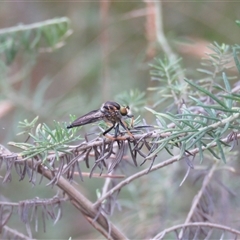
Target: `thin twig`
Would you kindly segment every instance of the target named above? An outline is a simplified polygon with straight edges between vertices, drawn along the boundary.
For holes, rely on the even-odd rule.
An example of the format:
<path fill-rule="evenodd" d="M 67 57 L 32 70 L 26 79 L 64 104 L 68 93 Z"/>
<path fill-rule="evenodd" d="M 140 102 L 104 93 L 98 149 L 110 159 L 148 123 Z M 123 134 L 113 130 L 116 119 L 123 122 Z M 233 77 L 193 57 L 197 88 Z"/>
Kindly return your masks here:
<path fill-rule="evenodd" d="M 25 202 L 29 204 L 30 203 L 34 204 L 36 206 L 42 206 L 43 204 L 46 205 L 52 205 L 57 204 L 65 200 L 66 199 L 60 198 L 55 196 L 55 197 L 48 199 L 39 199 L 37 198 L 33 199 L 29 199 L 21 201 L 16 203 L 17 202 L 4 202 L 0 201 L 0 206 L 2 205 L 7 206 L 16 207 Z"/>
<path fill-rule="evenodd" d="M 31 238 L 21 233 L 16 230 L 9 227 L 5 225 L 4 227 L 3 225 L 3 229 L 1 234 L 2 238 L 3 236 L 8 237 L 10 237 L 6 239 L 11 239 L 26 240 L 34 240 L 34 238 Z"/>
<path fill-rule="evenodd" d="M 162 10 L 162 5 L 161 1 L 155 1 L 156 15 L 156 23 L 157 39 L 163 50 L 170 60 L 175 61 L 177 60 L 176 56 L 173 52 L 165 36 L 163 28 Z"/>
<path fill-rule="evenodd" d="M 107 239 L 111 239 L 113 238 L 109 238 L 109 235 L 104 229 L 100 228 L 98 224 L 96 224 L 96 222 L 92 219 L 84 215 L 84 216 L 91 225 L 96 229 L 98 230 L 96 231 L 98 231 Z"/>
<path fill-rule="evenodd" d="M 190 221 L 193 215 L 196 210 L 197 206 L 198 205 L 201 198 L 206 188 L 210 182 L 211 179 L 215 170 L 216 170 L 218 163 L 218 161 L 215 161 L 207 175 L 205 177 L 201 188 L 198 193 L 194 199 L 192 206 L 189 212 L 184 224 L 188 224 Z M 178 238 L 181 239 L 182 239 L 183 234 L 184 230 L 183 228 L 179 234 Z"/>
<path fill-rule="evenodd" d="M 151 239 L 154 240 L 163 239 L 163 238 L 167 233 L 175 231 L 178 229 L 182 228 L 191 227 L 200 227 L 198 226 L 205 227 L 214 228 L 219 229 L 225 231 L 227 231 L 240 236 L 240 231 L 237 230 L 226 226 L 224 225 L 217 224 L 206 222 L 195 222 L 193 223 L 181 224 L 173 226 L 173 227 L 168 228 L 163 231 L 159 233 L 153 238 Z"/>
<path fill-rule="evenodd" d="M 64 23 L 69 23 L 69 19 L 65 17 L 63 17 L 61 18 L 55 19 L 43 21 L 44 22 L 35 23 L 27 25 L 23 25 L 23 24 L 16 26 L 8 28 L 4 28 L 0 30 L 0 34 L 17 33 L 15 32 L 24 31 L 35 29 L 38 29 L 42 27 L 43 26 L 45 27 L 57 24 Z"/>
<path fill-rule="evenodd" d="M 157 0 L 159 1 L 155 1 L 156 15 L 156 24 L 157 38 L 158 42 L 162 48 L 164 52 L 167 56 L 170 61 L 176 63 L 177 61 L 177 57 L 175 53 L 172 50 L 165 36 L 163 28 L 163 20 L 162 15 L 163 17 L 162 10 L 162 4 L 161 0 Z M 184 84 L 184 79 L 185 77 L 181 68 L 176 67 L 177 74 L 179 82 L 179 83 Z M 172 90 L 172 93 L 176 104 L 180 105 L 180 102 L 178 98 Z M 187 93 L 183 92 L 181 97 L 184 99 L 186 99 L 186 94 Z"/>
<path fill-rule="evenodd" d="M 118 174 L 116 175 L 112 175 L 111 173 L 109 174 L 103 174 L 99 175 L 98 173 L 93 173 L 91 176 L 93 178 L 110 178 L 117 179 L 124 178 L 127 176 Z M 90 174 L 89 172 L 82 172 L 82 176 L 86 177 L 90 177 Z M 78 172 L 74 172 L 74 175 L 79 175 L 79 173 Z"/>

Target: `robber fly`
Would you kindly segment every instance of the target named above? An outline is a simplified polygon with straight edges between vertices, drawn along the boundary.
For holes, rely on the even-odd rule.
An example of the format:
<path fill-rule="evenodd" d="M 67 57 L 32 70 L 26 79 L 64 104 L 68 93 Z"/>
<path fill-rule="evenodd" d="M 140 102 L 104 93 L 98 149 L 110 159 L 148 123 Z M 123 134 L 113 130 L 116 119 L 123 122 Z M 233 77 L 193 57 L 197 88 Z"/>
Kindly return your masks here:
<path fill-rule="evenodd" d="M 116 138 L 118 136 L 119 130 L 119 125 L 120 125 L 126 130 L 129 135 L 133 138 L 132 134 L 130 133 L 128 128 L 126 124 L 123 120 L 125 118 L 131 118 L 131 126 L 133 126 L 133 117 L 134 117 L 131 112 L 129 106 L 120 106 L 117 102 L 108 101 L 103 104 L 102 105 L 100 109 L 96 110 L 94 110 L 80 117 L 70 124 L 67 128 L 71 128 L 81 126 L 86 124 L 93 123 L 98 121 L 103 120 L 107 123 L 110 124 L 110 128 L 109 128 L 102 134 L 104 135 L 111 131 L 114 127 L 115 133 L 114 137 Z"/>

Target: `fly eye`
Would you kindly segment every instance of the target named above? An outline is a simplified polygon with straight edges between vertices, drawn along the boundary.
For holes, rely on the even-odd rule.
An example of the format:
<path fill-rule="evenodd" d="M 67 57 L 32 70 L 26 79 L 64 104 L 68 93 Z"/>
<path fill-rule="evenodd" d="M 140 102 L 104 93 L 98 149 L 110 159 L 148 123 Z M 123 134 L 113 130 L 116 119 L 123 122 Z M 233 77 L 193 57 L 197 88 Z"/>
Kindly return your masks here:
<path fill-rule="evenodd" d="M 128 113 L 128 108 L 126 107 L 121 107 L 120 110 L 121 115 L 126 116 Z"/>

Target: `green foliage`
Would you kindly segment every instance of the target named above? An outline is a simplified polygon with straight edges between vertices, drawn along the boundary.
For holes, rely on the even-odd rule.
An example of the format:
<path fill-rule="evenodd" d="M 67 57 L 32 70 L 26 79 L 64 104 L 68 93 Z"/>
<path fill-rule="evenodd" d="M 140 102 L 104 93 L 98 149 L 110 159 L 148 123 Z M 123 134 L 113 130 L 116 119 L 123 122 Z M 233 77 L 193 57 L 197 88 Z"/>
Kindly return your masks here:
<path fill-rule="evenodd" d="M 226 73 L 222 70 L 229 68 L 227 66 L 232 58 L 230 47 L 224 44 L 220 45 L 215 43 L 211 47 L 213 53 L 208 55 L 208 59 L 205 59 L 204 65 L 213 71 L 201 69 L 201 72 L 205 73 L 208 77 L 196 82 L 185 79 L 185 82 L 188 83 L 189 93 L 187 102 L 182 104 L 177 115 L 169 112 L 165 113 L 159 112 L 149 108 L 145 108 L 156 116 L 158 120 L 158 127 L 161 133 L 164 137 L 157 141 L 159 147 L 147 158 L 151 158 L 164 149 L 168 151 L 176 146 L 180 147 L 180 154 L 179 158 L 182 158 L 186 153 L 195 148 L 199 148 L 199 154 L 201 163 L 204 158 L 203 149 L 207 149 L 210 155 L 217 159 L 221 159 L 226 163 L 226 144 L 221 140 L 228 136 L 233 132 L 238 132 L 240 129 L 240 108 L 236 106 L 239 104 L 240 94 L 232 92 L 232 88 Z M 155 70 L 152 73 L 158 76 L 157 80 L 165 84 L 159 92 L 159 95 L 168 90 L 176 90 L 176 88 L 169 88 L 163 89 L 167 84 L 166 80 L 167 76 L 165 69 L 169 70 L 172 80 L 177 78 L 174 72 L 174 68 L 170 65 L 168 61 L 158 60 L 154 66 Z M 236 66 L 238 63 L 238 59 L 236 55 L 236 51 L 234 51 Z M 169 93 L 169 97 L 175 97 L 172 95 Z M 211 149 L 214 145 L 215 149 Z M 195 96 L 202 96 L 200 98 Z M 158 87 L 153 90 L 159 89 Z"/>
<path fill-rule="evenodd" d="M 37 125 L 33 134 L 32 129 L 38 119 L 36 118 L 30 123 L 26 120 L 23 121 L 25 122 L 21 122 L 19 127 L 27 129 L 20 134 L 28 132 L 28 134 L 32 143 L 21 142 L 17 143 L 15 142 L 11 142 L 8 144 L 18 148 L 24 151 L 18 153 L 26 159 L 37 157 L 35 158 L 41 159 L 43 165 L 49 156 L 58 160 L 62 153 L 66 154 L 70 154 L 69 147 L 69 143 L 76 141 L 81 139 L 77 133 L 79 128 L 73 128 L 69 130 L 66 128 L 67 124 L 65 122 L 64 124 L 54 121 L 54 129 L 52 129 L 45 123 Z M 72 120 L 75 117 L 71 117 Z"/>
<path fill-rule="evenodd" d="M 215 85 L 221 81 L 222 76 L 222 72 L 231 68 L 232 67 L 231 62 L 233 57 L 232 54 L 232 49 L 229 45 L 223 44 L 219 45 L 218 43 L 214 42 L 214 44 L 212 44 L 208 47 L 211 53 L 207 53 L 207 57 L 202 60 L 204 61 L 200 64 L 204 67 L 196 69 L 207 76 L 199 80 L 199 82 L 203 88 L 208 88 L 211 92 L 213 85 Z"/>
<path fill-rule="evenodd" d="M 179 74 L 179 73 L 184 71 L 179 66 L 181 59 L 179 59 L 175 62 L 171 61 L 166 57 L 164 59 L 156 58 L 154 64 L 149 65 L 153 68 L 150 72 L 152 81 L 156 81 L 158 82 L 158 86 L 148 88 L 149 91 L 153 91 L 157 94 L 153 97 L 154 101 L 153 107 L 155 107 L 161 104 L 174 98 L 174 100 L 180 99 L 184 94 L 186 90 L 186 85 L 183 81 L 182 83 Z M 175 104 L 177 104 L 176 101 Z"/>
<path fill-rule="evenodd" d="M 16 135 L 29 134 L 31 131 L 31 134 L 34 127 L 35 129 L 35 125 L 38 120 L 39 117 L 38 116 L 36 117 L 30 122 L 29 123 L 27 119 L 23 120 L 25 121 L 20 121 L 19 124 L 19 128 L 24 128 L 22 129 L 24 130 Z"/>
<path fill-rule="evenodd" d="M 69 36 L 72 31 L 70 28 L 70 22 L 68 18 L 58 18 L 27 25 L 22 24 L 17 26 L 0 30 L 0 76 L 1 100 L 8 102 L 17 109 L 21 109 L 21 111 L 14 111 L 13 119 L 17 120 L 20 118 L 32 117 L 39 116 L 39 119 L 46 119 L 53 114 L 59 99 L 46 98 L 46 93 L 53 82 L 50 77 L 44 77 L 41 81 L 37 82 L 38 78 L 32 75 L 33 66 L 37 63 L 37 58 L 41 52 L 48 52 L 63 46 L 65 39 Z M 10 64 L 15 60 L 17 60 L 17 68 L 12 72 Z M 12 131 L 8 130 L 8 138 L 13 138 L 14 131 L 17 129 L 11 127 Z M 11 124 L 17 127 L 17 122 Z M 20 57 L 16 59 L 18 53 Z"/>
<path fill-rule="evenodd" d="M 156 59 L 156 61 L 151 72 L 153 79 L 161 83 L 161 86 L 150 89 L 156 92 L 161 98 L 155 106 L 168 99 L 177 97 L 180 101 L 182 94 L 182 85 L 186 90 L 187 82 L 190 94 L 186 103 L 181 106 L 177 115 L 155 111 L 149 108 L 145 108 L 156 116 L 160 125 L 155 128 L 160 130 L 160 134 L 165 134 L 165 136 L 155 142 L 159 146 L 145 159 L 150 159 L 160 152 L 164 149 L 171 154 L 173 147 L 180 147 L 180 153 L 179 158 L 182 158 L 186 153 L 195 148 L 200 149 L 200 161 L 203 161 L 204 155 L 202 149 L 206 148 L 213 157 L 226 161 L 224 150 L 226 144 L 221 140 L 233 131 L 238 131 L 240 109 L 236 106 L 240 98 L 240 94 L 232 93 L 231 85 L 226 73 L 223 71 L 230 60 L 229 51 L 230 47 L 223 44 L 219 46 L 216 42 L 211 48 L 214 53 L 208 55 L 209 59 L 205 60 L 205 64 L 209 69 L 213 68 L 214 72 L 200 70 L 211 78 L 211 87 L 207 88 L 205 84 L 201 80 L 196 83 L 185 78 L 185 84 L 180 83 L 178 76 L 179 59 L 175 64 L 167 60 Z M 73 137 L 77 132 L 75 128 L 68 131 L 59 124 L 55 122 L 55 129 L 51 130 L 46 124 L 38 125 L 34 134 L 30 132 L 28 134 L 34 140 L 34 144 L 26 143 L 16 143 L 12 144 L 24 150 L 21 154 L 27 159 L 39 155 L 44 163 L 50 153 L 54 153 L 57 159 L 59 159 L 59 152 L 68 153 L 67 148 L 69 142 L 79 139 L 79 137 Z M 145 104 L 145 94 L 137 90 L 134 90 L 117 95 L 118 102 L 126 105 L 131 104 L 130 107 L 136 112 L 140 110 Z M 20 123 L 28 129 L 25 133 L 34 126 L 36 119 L 30 123 L 26 122 Z M 109 127 L 104 122 L 100 122 L 99 127 L 105 130 Z M 212 149 L 213 143 L 217 143 L 214 152 Z M 220 73 L 217 84 L 215 77 Z M 135 126 L 140 122 L 140 118 L 138 117 Z M 203 96 L 201 100 L 194 96 Z M 220 75 L 223 84 L 220 86 Z M 196 114 L 196 110 L 201 113 Z M 174 124 L 170 128 L 169 124 Z M 235 51 L 235 60 L 237 58 Z"/>
<path fill-rule="evenodd" d="M 0 30 L 0 53 L 5 55 L 6 64 L 11 64 L 15 58 L 20 49 L 27 52 L 31 51 L 38 50 L 42 48 L 49 48 L 53 49 L 58 47 L 57 43 L 58 44 L 62 45 L 65 38 L 70 34 L 70 30 L 69 26 L 70 22 L 68 18 L 57 18 L 59 19 L 54 19 L 28 25 L 24 25 L 22 24 L 15 27 Z"/>
<path fill-rule="evenodd" d="M 238 54 L 237 50 L 240 49 L 240 46 L 239 45 L 235 45 L 237 46 L 233 47 L 233 55 L 236 66 L 239 73 L 240 73 L 240 64 L 237 54 Z"/>

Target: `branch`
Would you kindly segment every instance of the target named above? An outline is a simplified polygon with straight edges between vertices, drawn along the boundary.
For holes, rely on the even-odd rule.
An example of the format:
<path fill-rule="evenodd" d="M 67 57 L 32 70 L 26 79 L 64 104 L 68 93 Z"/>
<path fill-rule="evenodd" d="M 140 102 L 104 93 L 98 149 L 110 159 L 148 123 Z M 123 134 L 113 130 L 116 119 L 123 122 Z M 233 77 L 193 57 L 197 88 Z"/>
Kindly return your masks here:
<path fill-rule="evenodd" d="M 114 141 L 99 137 L 88 142 L 83 142 L 79 145 L 75 146 L 68 146 L 68 150 L 60 153 L 56 156 L 52 150 L 44 162 L 48 162 L 51 166 L 55 165 L 52 171 L 48 170 L 41 161 L 41 156 L 30 155 L 26 154 L 23 158 L 18 154 L 10 152 L 1 147 L 0 159 L 6 163 L 7 171 L 3 181 L 11 180 L 11 170 L 14 165 L 22 180 L 27 172 L 30 180 L 34 184 L 34 172 L 38 172 L 43 176 L 51 180 L 49 184 L 55 184 L 61 189 L 66 192 L 74 206 L 82 212 L 86 216 L 97 222 L 105 232 L 114 238 L 125 238 L 119 230 L 113 225 L 107 219 L 101 212 L 100 206 L 103 201 L 114 193 L 119 192 L 121 188 L 138 178 L 144 175 L 173 163 L 185 156 L 194 156 L 199 152 L 205 150 L 209 150 L 214 147 L 219 147 L 219 142 L 222 144 L 237 140 L 240 136 L 240 134 L 235 133 L 229 134 L 226 138 L 212 139 L 207 138 L 204 144 L 201 148 L 197 148 L 191 149 L 195 144 L 188 148 L 181 148 L 180 154 L 172 157 L 161 163 L 153 165 L 155 157 L 166 145 L 175 146 L 173 142 L 182 144 L 187 139 L 191 140 L 193 132 L 198 141 L 197 134 L 211 132 L 223 125 L 228 126 L 227 123 L 235 121 L 240 116 L 235 111 L 230 117 L 226 117 L 222 119 L 214 119 L 214 123 L 208 125 L 204 122 L 199 126 L 195 128 L 192 127 L 184 129 L 176 124 L 172 123 L 164 130 L 156 128 L 150 132 L 144 132 L 151 130 L 150 126 L 137 126 L 133 131 L 133 133 L 141 131 L 141 134 L 134 134 L 134 140 L 127 135 L 122 136 L 121 138 Z M 76 168 L 81 176 L 81 171 L 79 165 L 82 161 L 86 162 L 87 167 L 89 167 L 89 159 L 90 151 L 95 160 L 90 174 L 92 174 L 96 167 L 102 168 L 107 166 L 105 161 L 114 154 L 113 164 L 110 165 L 111 172 L 121 161 L 126 150 L 127 143 L 134 163 L 137 166 L 137 153 L 146 160 L 151 160 L 152 166 L 129 177 L 118 184 L 110 190 L 105 192 L 94 204 L 77 191 L 69 182 L 73 180 Z M 172 118 L 166 114 L 157 113 L 160 116 Z M 145 145 L 147 152 L 141 150 Z M 66 174 L 67 180 L 62 176 Z M 195 123 L 193 118 L 192 126 Z M 60 132 L 63 136 L 65 132 Z M 114 150 L 114 146 L 118 147 Z M 225 135 L 225 131 L 222 133 Z"/>
<path fill-rule="evenodd" d="M 127 239 L 115 226 L 100 213 L 98 213 L 96 209 L 95 210 L 92 202 L 91 202 L 83 195 L 78 191 L 66 180 L 61 176 L 58 181 L 56 185 L 65 192 L 68 196 L 70 200 L 78 210 L 80 210 L 82 214 L 89 218 L 93 220 L 98 216 L 96 220 L 97 223 L 114 239 Z M 39 166 L 37 170 L 43 176 L 51 181 L 53 177 L 51 172 L 49 170 L 45 170 L 43 166 Z M 30 168 L 34 168 L 34 164 L 29 159 L 28 163 Z"/>
<path fill-rule="evenodd" d="M 0 29 L 0 34 L 14 33 L 17 32 L 25 31 L 29 30 L 38 29 L 44 26 L 45 27 L 57 24 L 63 24 L 61 23 L 68 24 L 69 24 L 69 19 L 65 17 L 61 17 L 63 18 L 60 18 L 48 20 L 41 22 L 31 24 L 27 25 L 23 25 L 23 24 L 16 26 L 13 27 Z"/>
<path fill-rule="evenodd" d="M 17 202 L 4 202 L 0 201 L 0 206 L 5 206 L 18 207 L 19 205 L 26 204 L 33 204 L 35 206 L 42 206 L 44 203 L 45 207 L 47 205 L 53 206 L 52 205 L 60 203 L 66 199 L 60 198 L 57 196 L 54 197 L 49 199 L 40 199 L 38 198 L 25 200 Z"/>
<path fill-rule="evenodd" d="M 225 231 L 227 231 L 240 236 L 240 231 L 237 230 L 223 225 L 211 223 L 201 222 L 194 222 L 196 223 L 192 223 L 182 224 L 176 225 L 170 228 L 166 229 L 158 234 L 153 238 L 152 239 L 154 240 L 163 239 L 163 238 L 166 234 L 170 232 L 175 231 L 180 228 L 191 227 L 200 227 L 198 226 L 205 227 L 214 228 L 219 229 Z"/>
<path fill-rule="evenodd" d="M 25 225 L 30 239 L 32 237 L 32 233 L 30 227 L 30 222 L 31 224 L 35 223 L 35 230 L 38 229 L 39 215 L 39 211 L 41 214 L 44 231 L 45 231 L 46 227 L 44 219 L 51 218 L 55 223 L 60 219 L 61 215 L 61 203 L 67 199 L 57 197 L 59 196 L 55 196 L 49 199 L 38 199 L 40 198 L 28 199 L 23 201 L 15 202 L 6 202 L 0 201 L 0 233 L 3 226 L 7 224 L 13 213 L 17 212 L 18 216 Z M 19 239 L 21 237 L 16 237 Z"/>
<path fill-rule="evenodd" d="M 161 1 L 155 1 L 156 15 L 156 23 L 157 39 L 163 50 L 170 60 L 175 62 L 177 60 L 176 56 L 173 52 L 165 36 L 163 28 L 162 10 L 162 5 Z"/>
<path fill-rule="evenodd" d="M 158 170 L 156 169 L 162 168 L 175 162 L 179 160 L 179 158 L 181 155 L 179 154 L 161 163 L 155 165 L 150 169 L 145 169 L 129 177 L 118 184 L 110 190 L 103 196 L 97 200 L 94 204 L 94 207 L 97 208 L 100 206 L 103 201 L 114 193 L 118 191 L 123 187 L 136 179 L 137 179 L 144 175 L 148 174 L 148 172 L 152 172 Z M 217 143 L 213 142 L 206 145 L 206 146 L 201 148 L 203 151 L 209 148 L 212 148 L 217 146 Z M 185 154 L 188 156 L 197 154 L 200 150 L 199 148 L 196 148 Z M 229 142 L 229 138 L 227 137 L 221 140 L 221 141 L 225 143 L 227 143 Z M 240 138 L 240 134 L 237 134 L 236 137 L 238 139 Z"/>

